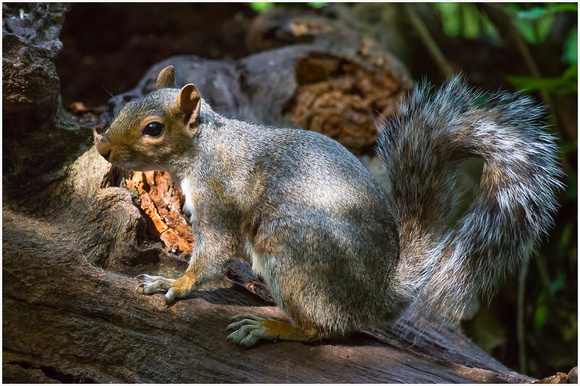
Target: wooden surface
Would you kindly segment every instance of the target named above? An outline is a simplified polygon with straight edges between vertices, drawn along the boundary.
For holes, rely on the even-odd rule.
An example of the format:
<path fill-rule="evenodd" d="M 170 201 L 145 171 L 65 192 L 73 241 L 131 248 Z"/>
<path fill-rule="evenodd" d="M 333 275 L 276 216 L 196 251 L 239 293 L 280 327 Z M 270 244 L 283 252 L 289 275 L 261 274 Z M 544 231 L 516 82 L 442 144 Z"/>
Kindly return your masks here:
<path fill-rule="evenodd" d="M 166 309 L 161 295 L 146 296 L 137 292 L 133 276 L 89 265 L 77 246 L 83 242 L 67 235 L 72 223 L 30 218 L 4 209 L 3 217 L 3 382 L 129 382 L 150 383 L 231 382 L 258 383 L 329 382 L 333 383 L 400 382 L 408 383 L 523 382 L 532 380 L 510 371 L 485 354 L 457 331 L 429 326 L 420 334 L 407 323 L 397 329 L 358 333 L 343 341 L 325 341 L 308 345 L 290 342 L 263 343 L 252 349 L 241 349 L 226 341 L 226 327 L 232 316 L 244 313 L 258 313 L 282 319 L 284 315 L 280 310 L 238 285 L 226 280 L 203 289 L 193 297 Z M 155 265 L 139 267 L 144 272 L 155 272 Z"/>

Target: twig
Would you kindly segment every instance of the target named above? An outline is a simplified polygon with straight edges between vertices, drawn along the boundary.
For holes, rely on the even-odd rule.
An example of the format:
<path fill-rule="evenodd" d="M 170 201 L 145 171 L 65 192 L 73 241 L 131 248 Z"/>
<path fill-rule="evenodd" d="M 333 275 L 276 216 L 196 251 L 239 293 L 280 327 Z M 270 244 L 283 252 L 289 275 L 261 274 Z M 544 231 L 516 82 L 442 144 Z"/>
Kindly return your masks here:
<path fill-rule="evenodd" d="M 455 73 L 450 63 L 446 59 L 442 52 L 424 24 L 414 10 L 414 4 L 404 3 L 404 6 L 410 18 L 411 23 L 418 33 L 421 39 L 443 74 L 447 77 L 452 77 Z"/>
<path fill-rule="evenodd" d="M 519 358 L 519 362 L 520 366 L 519 371 L 526 375 L 527 372 L 527 358 L 525 344 L 525 327 L 524 323 L 525 291 L 525 285 L 529 264 L 529 256 L 527 256 L 524 261 L 519 275 L 517 301 L 517 334 Z"/>
<path fill-rule="evenodd" d="M 503 5 L 493 3 L 482 3 L 478 5 L 488 16 L 506 42 L 512 41 L 515 46 L 520 53 L 525 64 L 532 78 L 537 79 L 543 78 L 535 61 L 523 36 L 513 23 L 511 16 L 506 11 Z M 544 101 L 552 110 L 553 114 L 557 117 L 557 110 L 554 105 L 550 93 L 542 89 L 540 92 Z"/>

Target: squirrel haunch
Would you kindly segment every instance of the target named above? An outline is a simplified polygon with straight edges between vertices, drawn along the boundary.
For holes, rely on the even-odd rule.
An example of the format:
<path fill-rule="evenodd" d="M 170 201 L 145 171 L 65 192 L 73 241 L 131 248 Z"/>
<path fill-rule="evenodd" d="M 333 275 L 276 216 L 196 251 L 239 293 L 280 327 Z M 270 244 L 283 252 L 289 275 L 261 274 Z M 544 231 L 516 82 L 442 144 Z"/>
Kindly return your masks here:
<path fill-rule="evenodd" d="M 233 331 L 227 338 L 249 347 L 261 339 L 310 341 L 397 319 L 406 309 L 431 314 L 437 310 L 461 314 L 466 297 L 492 287 L 506 271 L 516 266 L 531 253 L 540 236 L 550 227 L 556 206 L 554 190 L 560 186 L 555 142 L 535 120 L 541 111 L 527 97 L 504 94 L 493 95 L 485 106 L 476 105 L 479 95 L 463 86 L 459 77 L 452 80 L 439 91 L 431 94 L 427 85 L 420 86 L 401 107 L 401 116 L 381 126 L 377 149 L 390 179 L 392 192 L 385 192 L 356 158 L 336 141 L 315 132 L 267 127 L 225 118 L 212 110 L 192 84 L 174 90 L 174 68 L 168 67 L 160 73 L 157 83 L 158 90 L 126 105 L 103 135 L 94 134 L 97 149 L 110 163 L 132 170 L 167 170 L 181 187 L 187 200 L 184 209 L 190 220 L 196 241 L 189 266 L 184 276 L 176 280 L 145 275 L 137 277 L 145 294 L 165 291 L 168 304 L 183 297 L 222 274 L 230 260 L 240 257 L 250 261 L 254 270 L 264 278 L 277 305 L 287 313 L 292 324 L 249 315 L 239 317 L 229 326 Z M 454 188 L 456 164 L 467 156 L 481 156 L 486 162 L 478 196 L 464 217 L 452 228 L 449 215 L 457 200 Z"/>

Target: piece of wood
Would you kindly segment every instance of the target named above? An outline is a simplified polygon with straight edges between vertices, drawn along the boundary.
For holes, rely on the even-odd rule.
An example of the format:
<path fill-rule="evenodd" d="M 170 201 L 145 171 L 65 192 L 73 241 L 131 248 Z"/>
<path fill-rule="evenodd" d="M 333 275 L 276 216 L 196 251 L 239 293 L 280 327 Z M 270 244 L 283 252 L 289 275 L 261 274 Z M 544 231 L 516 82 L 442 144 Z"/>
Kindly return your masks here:
<path fill-rule="evenodd" d="M 251 349 L 242 349 L 226 341 L 228 320 L 237 314 L 258 313 L 285 320 L 284 314 L 276 307 L 240 287 L 225 280 L 200 290 L 196 295 L 166 309 L 162 296 L 147 296 L 136 291 L 136 283 L 132 277 L 88 264 L 76 245 L 80 242 L 70 233 L 69 224 L 43 219 L 36 219 L 4 209 L 3 214 L 3 323 L 3 381 L 8 382 L 26 382 L 58 380 L 65 382 L 124 382 L 154 383 L 229 382 L 259 383 L 326 382 L 336 383 L 397 382 L 413 383 L 450 382 L 524 382 L 532 379 L 510 371 L 486 355 L 457 331 L 428 327 L 420 334 L 408 324 L 399 329 L 355 334 L 347 340 L 326 341 L 308 345 L 289 342 L 265 343 Z M 140 269 L 146 272 L 153 267 L 144 265 Z"/>

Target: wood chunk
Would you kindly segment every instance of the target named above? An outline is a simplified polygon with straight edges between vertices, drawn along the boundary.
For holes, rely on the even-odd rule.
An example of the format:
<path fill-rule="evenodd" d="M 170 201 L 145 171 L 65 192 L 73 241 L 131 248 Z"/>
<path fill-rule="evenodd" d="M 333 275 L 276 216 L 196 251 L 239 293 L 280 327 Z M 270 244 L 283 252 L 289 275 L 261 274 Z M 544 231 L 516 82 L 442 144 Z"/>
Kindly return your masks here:
<path fill-rule="evenodd" d="M 170 176 L 167 172 L 154 171 L 146 172 L 133 172 L 125 181 L 127 188 L 136 191 L 135 201 L 146 215 L 148 235 L 154 240 L 164 242 L 167 250 L 175 254 L 188 253 L 192 251 L 194 240 L 190 226 L 181 212 L 185 199 L 180 189 L 174 186 Z"/>

